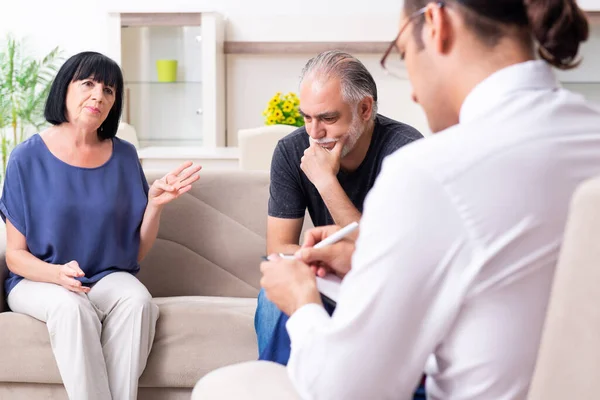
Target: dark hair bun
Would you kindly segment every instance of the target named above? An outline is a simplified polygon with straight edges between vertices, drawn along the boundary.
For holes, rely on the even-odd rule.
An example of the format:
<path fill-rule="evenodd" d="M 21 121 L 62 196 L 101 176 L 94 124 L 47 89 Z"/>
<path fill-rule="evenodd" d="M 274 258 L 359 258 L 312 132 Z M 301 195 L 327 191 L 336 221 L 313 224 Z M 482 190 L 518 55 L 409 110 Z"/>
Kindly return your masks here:
<path fill-rule="evenodd" d="M 531 30 L 534 37 L 540 45 L 539 52 L 540 56 L 555 67 L 562 69 L 570 69 L 576 67 L 579 63 L 576 58 L 579 50 L 580 44 L 588 39 L 589 33 L 589 24 L 586 16 L 574 0 L 524 0 Z"/>

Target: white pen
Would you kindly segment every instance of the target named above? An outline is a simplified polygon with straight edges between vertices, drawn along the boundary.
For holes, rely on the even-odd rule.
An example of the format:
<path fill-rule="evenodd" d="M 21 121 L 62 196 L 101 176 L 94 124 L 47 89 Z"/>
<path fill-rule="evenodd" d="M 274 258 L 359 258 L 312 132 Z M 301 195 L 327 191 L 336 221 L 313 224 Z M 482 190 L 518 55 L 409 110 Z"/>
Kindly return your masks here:
<path fill-rule="evenodd" d="M 327 246 L 331 245 L 339 241 L 349 234 L 356 230 L 359 226 L 358 222 L 353 222 L 336 232 L 331 235 L 315 245 L 314 248 L 317 249 Z"/>
<path fill-rule="evenodd" d="M 317 249 L 334 244 L 342 239 L 349 234 L 356 230 L 359 226 L 358 222 L 352 222 L 346 226 L 320 242 L 316 244 L 313 248 Z M 278 253 L 278 256 L 283 259 L 291 260 L 296 258 L 295 255 L 291 254 Z M 268 256 L 262 256 L 263 260 L 269 261 Z"/>

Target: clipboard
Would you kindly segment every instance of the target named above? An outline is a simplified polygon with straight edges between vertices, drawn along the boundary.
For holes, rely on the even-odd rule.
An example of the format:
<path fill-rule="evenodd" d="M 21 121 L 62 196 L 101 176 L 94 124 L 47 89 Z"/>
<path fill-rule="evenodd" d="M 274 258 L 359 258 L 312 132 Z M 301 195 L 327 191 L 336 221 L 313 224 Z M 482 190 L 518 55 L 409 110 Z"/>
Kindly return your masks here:
<path fill-rule="evenodd" d="M 339 294 L 340 287 L 342 280 L 337 275 L 329 274 L 324 277 L 316 277 L 317 283 L 317 287 L 319 291 L 324 302 L 327 302 L 330 306 L 334 307 L 337 305 L 337 301 Z"/>

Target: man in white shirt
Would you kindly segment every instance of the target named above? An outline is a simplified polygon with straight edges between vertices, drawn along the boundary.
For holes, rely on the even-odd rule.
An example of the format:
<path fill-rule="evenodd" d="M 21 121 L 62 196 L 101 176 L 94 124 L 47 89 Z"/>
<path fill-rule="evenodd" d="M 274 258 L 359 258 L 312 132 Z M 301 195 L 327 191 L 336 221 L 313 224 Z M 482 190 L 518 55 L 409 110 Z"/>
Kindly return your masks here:
<path fill-rule="evenodd" d="M 346 240 L 318 252 L 310 247 L 336 229 L 328 226 L 311 232 L 297 261 L 274 258 L 261 266 L 264 275 L 261 282 L 269 299 L 290 316 L 287 326 L 293 348 L 287 370 L 291 386 L 280 377 L 262 383 L 257 374 L 251 382 L 253 393 L 287 396 L 292 389 L 304 399 L 408 399 L 422 370 L 426 368 L 428 399 L 525 399 L 532 374 L 571 195 L 582 181 L 600 173 L 600 113 L 586 104 L 582 97 L 561 89 L 548 63 L 564 69 L 573 66 L 580 43 L 588 37 L 587 20 L 572 0 L 533 1 L 461 0 L 433 3 L 405 0 L 401 31 L 381 62 L 388 71 L 394 68 L 387 62 L 396 50 L 403 56 L 414 91 L 413 98 L 421 104 L 436 135 L 404 147 L 386 159 L 381 173 L 366 200 L 359 235 L 349 271 L 342 281 L 336 310 L 331 318 L 322 308 L 311 263 L 342 275 L 347 271 L 354 245 Z M 225 379 L 240 379 L 266 367 L 252 364 L 215 373 L 200 382 L 195 393 L 209 399 L 237 390 L 243 392 L 243 384 L 233 389 L 218 385 Z M 535 61 L 532 35 L 537 41 L 544 61 Z"/>

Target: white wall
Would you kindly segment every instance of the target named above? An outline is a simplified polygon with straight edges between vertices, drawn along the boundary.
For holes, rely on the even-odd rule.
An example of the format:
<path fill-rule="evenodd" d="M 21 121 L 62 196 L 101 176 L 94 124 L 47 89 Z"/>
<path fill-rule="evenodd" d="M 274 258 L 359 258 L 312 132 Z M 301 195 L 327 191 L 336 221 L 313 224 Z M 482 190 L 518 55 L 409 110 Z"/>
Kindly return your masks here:
<path fill-rule="evenodd" d="M 238 129 L 260 126 L 264 123 L 262 113 L 269 99 L 278 91 L 285 92 L 298 90 L 298 78 L 303 65 L 311 57 L 307 55 L 289 55 L 284 58 L 261 55 L 227 55 L 227 111 L 228 145 L 236 145 Z M 387 116 L 412 125 L 426 135 L 430 132 L 422 109 L 410 100 L 410 82 L 384 74 L 379 64 L 380 55 L 357 55 L 374 76 L 378 87 L 380 112 Z M 597 102 L 600 97 L 600 22 L 595 20 L 589 41 L 582 46 L 583 63 L 576 69 L 568 71 L 556 71 L 560 81 L 574 83 L 565 86 L 572 90 L 582 93 L 592 101 Z"/>
<path fill-rule="evenodd" d="M 294 2 L 282 2 L 278 0 L 116 0 L 5 0 L 0 15 L 0 36 L 9 31 L 22 35 L 31 35 L 38 50 L 45 51 L 59 44 L 70 55 L 83 50 L 95 50 L 111 55 L 109 12 L 189 12 L 218 11 L 227 17 L 227 40 L 267 41 L 354 40 L 391 40 L 396 32 L 401 4 L 400 0 L 349 1 L 345 0 L 306 0 Z M 308 21 L 318 28 L 307 28 Z"/>
<path fill-rule="evenodd" d="M 30 36 L 32 48 L 40 54 L 59 44 L 68 56 L 83 50 L 97 50 L 119 60 L 121 55 L 111 44 L 118 26 L 108 17 L 111 12 L 192 12 L 217 11 L 226 16 L 227 41 L 386 41 L 395 37 L 402 0 L 307 0 L 291 2 L 276 0 L 82 0 L 5 0 L 0 15 L 0 36 L 8 31 Z M 309 55 L 285 56 L 254 56 L 228 55 L 227 60 L 227 114 L 229 144 L 235 144 L 237 129 L 257 126 L 263 123 L 261 114 L 268 99 L 277 91 L 296 91 L 298 74 Z M 380 109 L 383 113 L 411 124 L 423 131 L 428 131 L 421 110 L 409 100 L 408 84 L 383 75 L 378 64 L 378 55 L 360 56 L 375 77 L 380 91 Z M 584 48 L 585 62 L 577 71 L 559 74 L 562 80 L 574 82 L 600 82 L 600 22 L 596 19 L 592 40 Z M 580 4 L 592 10 L 600 10 L 600 0 L 581 0 Z"/>
<path fill-rule="evenodd" d="M 121 52 L 114 45 L 115 35 L 121 28 L 109 14 L 123 12 L 194 12 L 217 11 L 226 17 L 226 39 L 232 41 L 390 41 L 396 34 L 401 4 L 400 0 L 373 0 L 369 2 L 340 0 L 307 0 L 295 2 L 282 2 L 278 0 L 109 0 L 8 0 L 0 16 L 0 36 L 11 30 L 19 36 L 30 36 L 32 50 L 41 55 L 58 45 L 63 49 L 66 57 L 84 50 L 95 50 L 103 53 L 121 62 Z M 227 89 L 231 103 L 228 107 L 229 137 L 235 138 L 238 128 L 256 126 L 262 124 L 261 114 L 264 102 L 277 90 L 296 89 L 298 73 L 308 56 L 286 58 L 272 57 L 264 59 L 253 57 L 254 62 L 244 65 L 242 57 L 231 56 L 230 60 Z M 276 79 L 263 71 L 276 70 Z M 254 76 L 253 82 L 247 82 L 249 74 Z M 316 28 L 308 28 L 308 21 Z M 255 70 L 249 69 L 251 65 L 257 66 Z"/>
<path fill-rule="evenodd" d="M 32 48 L 40 53 L 46 52 L 57 45 L 66 50 L 67 56 L 83 50 L 89 50 L 106 51 L 106 38 L 108 27 L 108 21 L 105 8 L 102 2 L 96 0 L 83 2 L 76 0 L 59 0 L 55 1 L 33 0 L 4 0 L 2 4 L 2 12 L 0 12 L 0 35 L 4 36 L 5 32 L 12 32 L 20 36 L 30 36 Z"/>
<path fill-rule="evenodd" d="M 600 11 L 600 0 L 579 0 L 578 3 L 580 7 L 586 10 L 591 11 Z"/>
<path fill-rule="evenodd" d="M 108 16 L 109 12 L 189 12 L 218 11 L 227 17 L 227 40 L 238 41 L 328 41 L 347 40 L 368 41 L 391 40 L 396 33 L 402 0 L 308 0 L 289 2 L 278 0 L 88 0 L 3 0 L 0 15 L 0 36 L 9 31 L 33 36 L 36 46 L 41 52 L 59 44 L 69 54 L 88 49 L 110 53 L 110 22 Z M 600 0 L 579 0 L 580 6 L 593 11 L 600 11 Z"/>
<path fill-rule="evenodd" d="M 285 93 L 291 91 L 298 93 L 298 80 L 302 68 L 308 59 L 309 55 L 289 55 L 284 58 L 260 55 L 228 55 L 227 60 L 227 110 L 228 144 L 234 146 L 237 142 L 237 129 L 256 127 L 264 124 L 262 113 L 271 97 L 278 91 Z M 410 100 L 410 82 L 384 74 L 379 64 L 380 55 L 355 55 L 362 61 L 372 74 L 377 84 L 378 90 L 379 113 L 401 121 L 410 124 L 425 134 L 429 133 L 425 117 L 420 107 Z"/>

